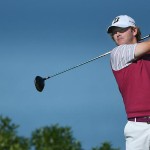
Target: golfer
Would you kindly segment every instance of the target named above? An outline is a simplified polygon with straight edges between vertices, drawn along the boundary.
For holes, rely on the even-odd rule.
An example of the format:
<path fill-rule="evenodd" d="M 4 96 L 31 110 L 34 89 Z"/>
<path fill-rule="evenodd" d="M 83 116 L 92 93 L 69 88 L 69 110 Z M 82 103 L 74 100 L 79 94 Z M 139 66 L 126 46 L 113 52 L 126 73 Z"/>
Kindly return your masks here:
<path fill-rule="evenodd" d="M 111 64 L 112 70 L 116 80 L 120 92 L 122 96 L 125 107 L 126 112 L 128 121 L 125 127 L 124 132 L 126 140 L 126 150 L 150 150 L 150 40 L 143 42 L 137 42 L 140 41 L 141 35 L 140 29 L 136 25 L 134 19 L 126 15 L 120 15 L 115 18 L 110 26 L 108 27 L 107 32 L 111 37 L 117 46 L 111 52 Z"/>

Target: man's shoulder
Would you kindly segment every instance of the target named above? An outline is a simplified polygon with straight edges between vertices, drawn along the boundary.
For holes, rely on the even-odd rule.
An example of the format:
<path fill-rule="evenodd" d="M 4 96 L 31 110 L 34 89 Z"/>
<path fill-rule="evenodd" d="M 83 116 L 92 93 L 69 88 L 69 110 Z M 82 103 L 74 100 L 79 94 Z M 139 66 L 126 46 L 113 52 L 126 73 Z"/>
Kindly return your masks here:
<path fill-rule="evenodd" d="M 121 49 L 125 49 L 128 48 L 126 49 L 134 47 L 138 44 L 136 43 L 134 44 L 123 44 L 115 47 L 115 49 L 114 47 L 112 51 L 115 50 Z"/>

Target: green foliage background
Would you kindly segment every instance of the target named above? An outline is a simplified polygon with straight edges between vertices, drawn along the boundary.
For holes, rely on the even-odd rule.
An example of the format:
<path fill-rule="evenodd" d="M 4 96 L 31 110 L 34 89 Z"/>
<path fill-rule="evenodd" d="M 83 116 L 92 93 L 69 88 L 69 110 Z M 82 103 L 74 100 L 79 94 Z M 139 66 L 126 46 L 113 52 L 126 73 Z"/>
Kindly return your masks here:
<path fill-rule="evenodd" d="M 70 127 L 61 127 L 57 124 L 55 125 L 42 127 L 38 129 L 37 129 L 31 133 L 31 137 L 29 138 L 21 136 L 18 135 L 17 130 L 19 127 L 19 125 L 14 124 L 9 117 L 6 117 L 0 116 L 0 150 L 83 150 L 81 142 L 74 138 Z M 112 145 L 108 142 L 104 142 L 99 146 L 91 148 L 91 150 L 121 150 L 118 148 L 112 148 Z"/>

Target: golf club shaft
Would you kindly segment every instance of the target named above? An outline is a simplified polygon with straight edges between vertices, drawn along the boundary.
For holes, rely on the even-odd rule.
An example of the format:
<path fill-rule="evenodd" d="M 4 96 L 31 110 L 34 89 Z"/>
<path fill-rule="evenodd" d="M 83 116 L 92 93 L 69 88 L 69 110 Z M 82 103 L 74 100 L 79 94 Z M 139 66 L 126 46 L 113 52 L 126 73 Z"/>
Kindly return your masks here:
<path fill-rule="evenodd" d="M 108 52 L 104 54 L 103 54 L 92 59 L 85 62 L 81 63 L 77 65 L 67 69 L 61 72 L 59 72 L 46 78 L 47 79 L 51 78 L 66 72 L 81 66 L 93 61 L 100 58 L 105 56 L 111 53 L 112 52 Z"/>
<path fill-rule="evenodd" d="M 107 55 L 111 53 L 111 51 L 110 51 L 108 52 L 107 52 L 101 55 L 87 61 L 79 64 L 70 68 L 69 68 L 65 70 L 52 75 L 47 77 L 48 78 L 44 78 L 44 80 L 47 80 L 48 79 L 56 76 L 64 73 L 79 67 L 86 64 L 96 60 Z M 141 38 L 140 42 L 150 37 L 150 34 L 146 36 L 142 38 Z"/>

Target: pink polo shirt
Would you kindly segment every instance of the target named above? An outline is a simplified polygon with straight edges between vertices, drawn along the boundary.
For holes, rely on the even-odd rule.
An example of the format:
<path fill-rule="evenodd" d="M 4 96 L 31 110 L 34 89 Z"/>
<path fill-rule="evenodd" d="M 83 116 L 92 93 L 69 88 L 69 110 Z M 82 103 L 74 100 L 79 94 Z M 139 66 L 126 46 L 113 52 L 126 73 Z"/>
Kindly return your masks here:
<path fill-rule="evenodd" d="M 112 50 L 111 55 L 111 64 L 113 72 L 115 77 L 121 94 L 124 102 L 125 108 L 127 115 L 128 118 L 135 117 L 146 116 L 150 116 L 150 54 L 145 55 L 141 58 L 137 60 L 134 59 L 134 53 L 137 44 L 131 44 L 129 45 L 122 45 L 117 47 Z"/>

